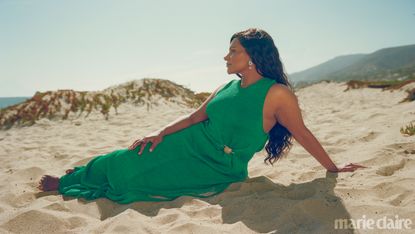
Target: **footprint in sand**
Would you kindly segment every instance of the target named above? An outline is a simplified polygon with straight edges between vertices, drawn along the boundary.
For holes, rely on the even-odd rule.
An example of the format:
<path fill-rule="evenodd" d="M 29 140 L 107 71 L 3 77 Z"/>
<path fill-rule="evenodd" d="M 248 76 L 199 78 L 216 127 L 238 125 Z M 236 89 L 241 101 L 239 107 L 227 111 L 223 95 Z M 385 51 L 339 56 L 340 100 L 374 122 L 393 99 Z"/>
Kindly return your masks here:
<path fill-rule="evenodd" d="M 342 120 L 349 120 L 353 118 L 353 115 L 349 114 L 342 114 L 337 116 Z"/>
<path fill-rule="evenodd" d="M 397 194 L 397 196 L 393 199 L 388 202 L 390 204 L 394 206 L 404 206 L 407 200 L 407 198 L 411 198 L 412 196 L 411 197 L 411 192 L 409 191 L 405 191 L 405 192 L 401 194 Z"/>
<path fill-rule="evenodd" d="M 67 219 L 67 220 L 69 223 L 69 227 L 67 228 L 72 229 L 80 227 L 84 227 L 88 224 L 85 220 L 85 218 L 76 216 L 74 216 Z"/>
<path fill-rule="evenodd" d="M 374 113 L 365 118 L 368 119 L 372 119 L 376 117 L 383 117 L 386 115 L 382 113 Z"/>
<path fill-rule="evenodd" d="M 370 166 L 375 166 L 380 164 L 384 164 L 387 162 L 389 162 L 395 158 L 399 157 L 400 158 L 407 158 L 415 156 L 415 147 L 413 143 L 395 143 L 393 144 L 385 145 L 376 152 L 375 156 L 367 160 L 361 161 L 362 164 Z"/>
<path fill-rule="evenodd" d="M 379 132 L 370 131 L 369 133 L 362 137 L 360 139 L 364 141 L 364 142 L 368 142 L 373 140 L 377 138 L 380 134 Z"/>
<path fill-rule="evenodd" d="M 44 208 L 49 210 L 56 211 L 68 212 L 71 210 L 69 209 L 63 205 L 57 202 L 55 203 L 53 203 L 46 206 Z"/>
<path fill-rule="evenodd" d="M 157 223 L 162 224 L 162 225 L 176 222 L 180 217 L 180 215 L 175 213 L 171 214 L 168 214 L 160 216 L 162 217 L 157 217 Z"/>
<path fill-rule="evenodd" d="M 390 176 L 394 174 L 397 171 L 401 169 L 405 166 L 407 160 L 403 159 L 397 164 L 393 164 L 393 165 L 386 166 L 379 168 L 376 172 L 376 174 L 384 176 Z"/>
<path fill-rule="evenodd" d="M 386 148 L 391 150 L 399 154 L 401 154 L 401 153 L 405 156 L 407 156 L 409 154 L 415 154 L 415 144 L 412 142 L 408 143 L 397 143 L 391 144 L 385 147 Z"/>

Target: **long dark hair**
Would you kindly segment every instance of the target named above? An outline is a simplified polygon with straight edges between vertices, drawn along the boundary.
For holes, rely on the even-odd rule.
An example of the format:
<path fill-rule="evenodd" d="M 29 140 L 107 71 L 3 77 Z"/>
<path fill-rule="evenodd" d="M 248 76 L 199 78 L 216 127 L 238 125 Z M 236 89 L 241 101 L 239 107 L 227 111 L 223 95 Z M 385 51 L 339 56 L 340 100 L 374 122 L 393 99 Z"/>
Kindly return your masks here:
<path fill-rule="evenodd" d="M 282 62 L 279 57 L 279 53 L 277 47 L 276 47 L 272 38 L 268 33 L 263 30 L 256 28 L 249 28 L 249 29 L 233 34 L 230 41 L 231 43 L 233 39 L 237 38 L 248 54 L 255 65 L 257 71 L 261 76 L 273 79 L 278 83 L 286 85 L 292 92 L 294 89 L 288 80 L 288 78 L 284 71 Z M 268 154 L 264 161 L 266 165 L 268 160 L 273 166 L 273 162 L 280 159 L 283 155 L 289 151 L 292 145 L 292 134 L 283 126 L 279 122 L 269 131 L 269 140 L 265 147 Z M 238 72 L 237 77 L 242 77 Z"/>

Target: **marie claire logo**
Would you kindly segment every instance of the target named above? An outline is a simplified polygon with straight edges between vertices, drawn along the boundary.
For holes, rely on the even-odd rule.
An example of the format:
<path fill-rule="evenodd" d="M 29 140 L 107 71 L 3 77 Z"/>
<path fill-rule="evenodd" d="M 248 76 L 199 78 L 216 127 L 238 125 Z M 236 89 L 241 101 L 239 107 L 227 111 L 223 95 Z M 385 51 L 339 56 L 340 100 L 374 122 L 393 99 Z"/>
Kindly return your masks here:
<path fill-rule="evenodd" d="M 334 219 L 334 228 L 337 229 L 411 229 L 412 220 L 407 218 L 400 218 L 396 215 L 392 218 L 385 216 L 381 218 L 377 219 L 367 218 L 366 215 L 362 215 L 362 218 L 358 219 Z"/>

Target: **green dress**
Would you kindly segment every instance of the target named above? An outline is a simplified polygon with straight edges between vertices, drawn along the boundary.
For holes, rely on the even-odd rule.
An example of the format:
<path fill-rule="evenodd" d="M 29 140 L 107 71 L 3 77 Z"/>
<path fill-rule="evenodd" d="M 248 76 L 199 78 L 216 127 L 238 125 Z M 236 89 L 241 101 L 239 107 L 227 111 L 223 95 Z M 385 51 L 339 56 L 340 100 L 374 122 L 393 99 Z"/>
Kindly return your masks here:
<path fill-rule="evenodd" d="M 118 203 L 125 204 L 137 201 L 169 201 L 184 195 L 199 197 L 209 197 L 222 192 L 232 183 L 246 180 L 248 176 L 248 163 L 255 153 L 263 149 L 268 139 L 268 135 L 263 129 L 263 107 L 266 94 L 275 81 L 269 78 L 264 77 L 245 88 L 241 87 L 241 79 L 232 80 L 222 87 L 208 104 L 206 108 L 208 119 L 166 136 L 162 140 L 153 151 L 148 151 L 152 143 L 148 143 L 140 156 L 137 155 L 141 147 L 131 150 L 121 149 L 95 157 L 85 165 L 74 167 L 74 172 L 60 177 L 59 193 L 65 196 L 82 197 L 89 200 L 105 197 Z"/>

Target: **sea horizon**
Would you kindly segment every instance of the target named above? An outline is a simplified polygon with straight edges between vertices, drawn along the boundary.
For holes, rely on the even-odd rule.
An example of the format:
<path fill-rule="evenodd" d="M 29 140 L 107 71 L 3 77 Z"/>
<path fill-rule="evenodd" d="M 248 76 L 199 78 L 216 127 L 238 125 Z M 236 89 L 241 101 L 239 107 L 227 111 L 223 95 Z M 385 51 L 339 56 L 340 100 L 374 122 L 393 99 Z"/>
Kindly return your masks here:
<path fill-rule="evenodd" d="M 6 107 L 14 105 L 20 103 L 24 102 L 26 100 L 32 98 L 30 97 L 21 96 L 18 96 L 14 97 L 0 97 L 0 109 L 6 108 Z"/>

